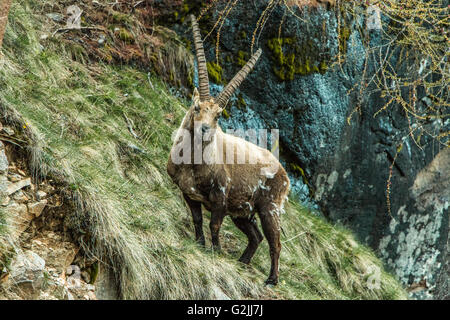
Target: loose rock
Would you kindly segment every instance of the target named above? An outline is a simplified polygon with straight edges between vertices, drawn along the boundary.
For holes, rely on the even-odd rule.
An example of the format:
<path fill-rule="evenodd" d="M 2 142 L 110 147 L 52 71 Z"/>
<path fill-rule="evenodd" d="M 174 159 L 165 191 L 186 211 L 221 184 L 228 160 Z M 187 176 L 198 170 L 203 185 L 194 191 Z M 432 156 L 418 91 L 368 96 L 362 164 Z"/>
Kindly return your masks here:
<path fill-rule="evenodd" d="M 27 204 L 28 208 L 30 214 L 32 214 L 36 217 L 39 217 L 46 206 L 47 204 L 47 200 L 45 199 L 39 202 L 29 204 L 31 203 L 29 203 Z"/>
<path fill-rule="evenodd" d="M 7 195 L 10 195 L 27 186 L 30 186 L 31 184 L 31 178 L 28 178 L 24 179 L 15 183 L 10 184 L 7 188 L 6 191 Z"/>
<path fill-rule="evenodd" d="M 26 204 L 20 204 L 15 202 L 11 202 L 5 209 L 8 215 L 6 215 L 9 219 L 8 223 L 12 228 L 12 233 L 11 235 L 13 239 L 17 239 L 29 225 L 34 216 L 35 215 L 29 214 Z"/>
<path fill-rule="evenodd" d="M 5 126 L 4 126 L 2 131 L 6 134 L 10 136 L 12 136 L 16 133 L 15 132 L 11 127 Z"/>
<path fill-rule="evenodd" d="M 0 141 L 0 176 L 1 174 L 5 174 L 8 172 L 8 168 L 9 164 L 8 160 L 6 156 L 4 144 Z"/>
<path fill-rule="evenodd" d="M 38 201 L 42 200 L 43 199 L 47 196 L 47 193 L 41 190 L 38 190 L 36 193 L 36 197 Z"/>
<path fill-rule="evenodd" d="M 35 299 L 39 294 L 39 290 L 42 288 L 44 277 L 45 262 L 39 255 L 32 251 L 28 250 L 28 251 L 18 253 L 13 260 L 10 266 L 10 277 L 7 285 L 12 286 L 18 286 L 21 292 L 25 298 Z"/>

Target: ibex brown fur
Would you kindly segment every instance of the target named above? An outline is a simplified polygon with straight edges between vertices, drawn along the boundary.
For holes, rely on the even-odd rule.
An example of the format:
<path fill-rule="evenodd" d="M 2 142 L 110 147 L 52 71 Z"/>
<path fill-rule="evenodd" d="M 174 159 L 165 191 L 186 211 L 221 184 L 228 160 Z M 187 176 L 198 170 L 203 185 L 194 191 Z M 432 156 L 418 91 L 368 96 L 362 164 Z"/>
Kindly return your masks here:
<path fill-rule="evenodd" d="M 217 124 L 218 119 L 234 91 L 250 72 L 261 54 L 261 48 L 256 52 L 238 74 L 234 77 L 217 98 L 211 98 L 209 91 L 209 83 L 203 46 L 196 18 L 191 15 L 198 64 L 200 93 L 194 89 L 193 103 L 183 120 L 180 129 L 187 130 L 190 134 L 186 142 L 179 132 L 176 137 L 168 163 L 167 170 L 174 183 L 179 186 L 192 213 L 197 241 L 204 246 L 205 242 L 202 226 L 202 205 L 211 212 L 210 226 L 213 248 L 220 250 L 219 231 L 225 215 L 230 215 L 233 222 L 248 238 L 248 245 L 239 260 L 248 265 L 263 237 L 257 226 L 254 216 L 257 211 L 260 218 L 264 234 L 269 243 L 271 260 L 271 269 L 267 284 L 277 284 L 279 275 L 278 266 L 281 247 L 280 236 L 280 214 L 283 209 L 283 205 L 289 191 L 290 181 L 283 167 L 272 153 L 241 138 L 224 133 Z M 196 164 L 194 160 L 194 137 L 196 133 L 208 142 L 201 145 L 203 156 L 212 159 L 224 159 L 224 161 L 212 161 Z M 175 163 L 174 157 L 179 156 L 179 143 L 189 143 L 189 163 Z M 245 155 L 245 161 L 239 163 L 229 162 L 230 150 L 234 160 Z M 248 161 L 252 156 L 253 162 Z"/>

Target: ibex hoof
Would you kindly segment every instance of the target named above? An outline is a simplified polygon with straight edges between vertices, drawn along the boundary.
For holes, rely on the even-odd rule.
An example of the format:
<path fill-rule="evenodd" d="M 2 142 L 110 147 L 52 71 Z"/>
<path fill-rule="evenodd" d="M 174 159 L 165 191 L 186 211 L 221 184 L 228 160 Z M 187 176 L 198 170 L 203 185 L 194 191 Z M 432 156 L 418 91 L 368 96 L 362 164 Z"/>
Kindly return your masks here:
<path fill-rule="evenodd" d="M 197 244 L 203 247 L 205 247 L 205 239 L 204 238 L 202 239 L 198 239 L 196 240 Z"/>
<path fill-rule="evenodd" d="M 249 265 L 250 263 L 250 259 L 249 259 L 245 257 L 241 257 L 238 261 L 244 264 Z"/>
<path fill-rule="evenodd" d="M 266 286 L 276 286 L 278 283 L 278 279 L 272 279 L 270 278 L 266 280 L 265 283 Z"/>

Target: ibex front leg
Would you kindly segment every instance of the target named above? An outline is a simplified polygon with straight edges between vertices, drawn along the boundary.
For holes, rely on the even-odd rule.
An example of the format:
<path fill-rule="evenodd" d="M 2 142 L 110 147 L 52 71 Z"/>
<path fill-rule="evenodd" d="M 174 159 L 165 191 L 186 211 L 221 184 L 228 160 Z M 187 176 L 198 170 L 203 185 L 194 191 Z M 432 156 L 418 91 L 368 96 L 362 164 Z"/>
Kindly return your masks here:
<path fill-rule="evenodd" d="M 266 281 L 266 284 L 276 285 L 278 283 L 279 273 L 279 260 L 281 248 L 280 235 L 280 223 L 279 216 L 273 211 L 268 210 L 267 207 L 262 209 L 259 213 L 260 219 L 264 234 L 269 244 L 271 260 L 271 268 L 269 277 Z"/>
<path fill-rule="evenodd" d="M 210 231 L 211 229 L 212 245 L 214 250 L 216 251 L 220 251 L 221 247 L 219 237 L 219 233 L 223 220 L 226 211 L 224 207 L 222 206 L 217 206 L 216 208 L 212 208 L 211 212 Z"/>
<path fill-rule="evenodd" d="M 211 209 L 211 217 L 210 226 L 212 241 L 213 250 L 220 251 L 221 249 L 219 237 L 219 232 L 224 218 L 226 214 L 226 194 L 223 190 L 217 189 L 213 189 L 210 193 L 209 200 L 214 204 Z"/>
<path fill-rule="evenodd" d="M 205 246 L 205 240 L 202 226 L 203 226 L 201 203 L 197 201 L 195 201 L 191 199 L 185 194 L 183 194 L 184 197 L 190 209 L 192 214 L 195 231 L 196 239 L 197 242 L 203 246 Z"/>

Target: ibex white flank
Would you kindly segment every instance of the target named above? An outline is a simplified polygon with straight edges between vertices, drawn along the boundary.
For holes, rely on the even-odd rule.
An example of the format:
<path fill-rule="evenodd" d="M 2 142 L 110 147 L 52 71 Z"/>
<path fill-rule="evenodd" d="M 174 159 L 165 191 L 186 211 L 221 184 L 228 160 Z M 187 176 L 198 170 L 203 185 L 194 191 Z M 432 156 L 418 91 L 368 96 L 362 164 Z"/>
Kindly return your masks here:
<path fill-rule="evenodd" d="M 195 228 L 196 240 L 205 246 L 205 240 L 202 228 L 202 204 L 211 214 L 210 228 L 213 248 L 220 251 L 219 231 L 225 215 L 230 215 L 233 222 L 248 238 L 248 245 L 239 260 L 248 265 L 263 238 L 256 224 L 255 213 L 259 215 L 264 234 L 269 243 L 271 260 L 271 271 L 266 283 L 276 285 L 279 277 L 279 259 L 281 247 L 280 236 L 280 214 L 283 210 L 283 205 L 289 191 L 290 182 L 286 172 L 276 157 L 269 151 L 238 137 L 224 133 L 218 125 L 218 120 L 229 99 L 254 66 L 261 54 L 260 48 L 247 63 L 216 98 L 210 97 L 208 76 L 205 56 L 199 28 L 195 17 L 191 16 L 198 67 L 199 81 L 199 92 L 195 87 L 193 97 L 193 103 L 184 118 L 176 136 L 168 162 L 167 170 L 174 183 L 180 188 L 191 211 Z M 195 160 L 196 148 L 200 148 L 204 156 L 213 161 L 206 161 L 203 157 L 200 162 Z M 246 161 L 237 163 L 233 160 L 244 155 Z M 202 143 L 196 145 L 194 136 L 201 136 Z M 180 156 L 187 160 L 180 163 Z M 187 137 L 179 132 L 188 132 Z M 230 164 L 230 149 L 233 159 Z M 214 161 L 221 158 L 228 161 Z"/>

